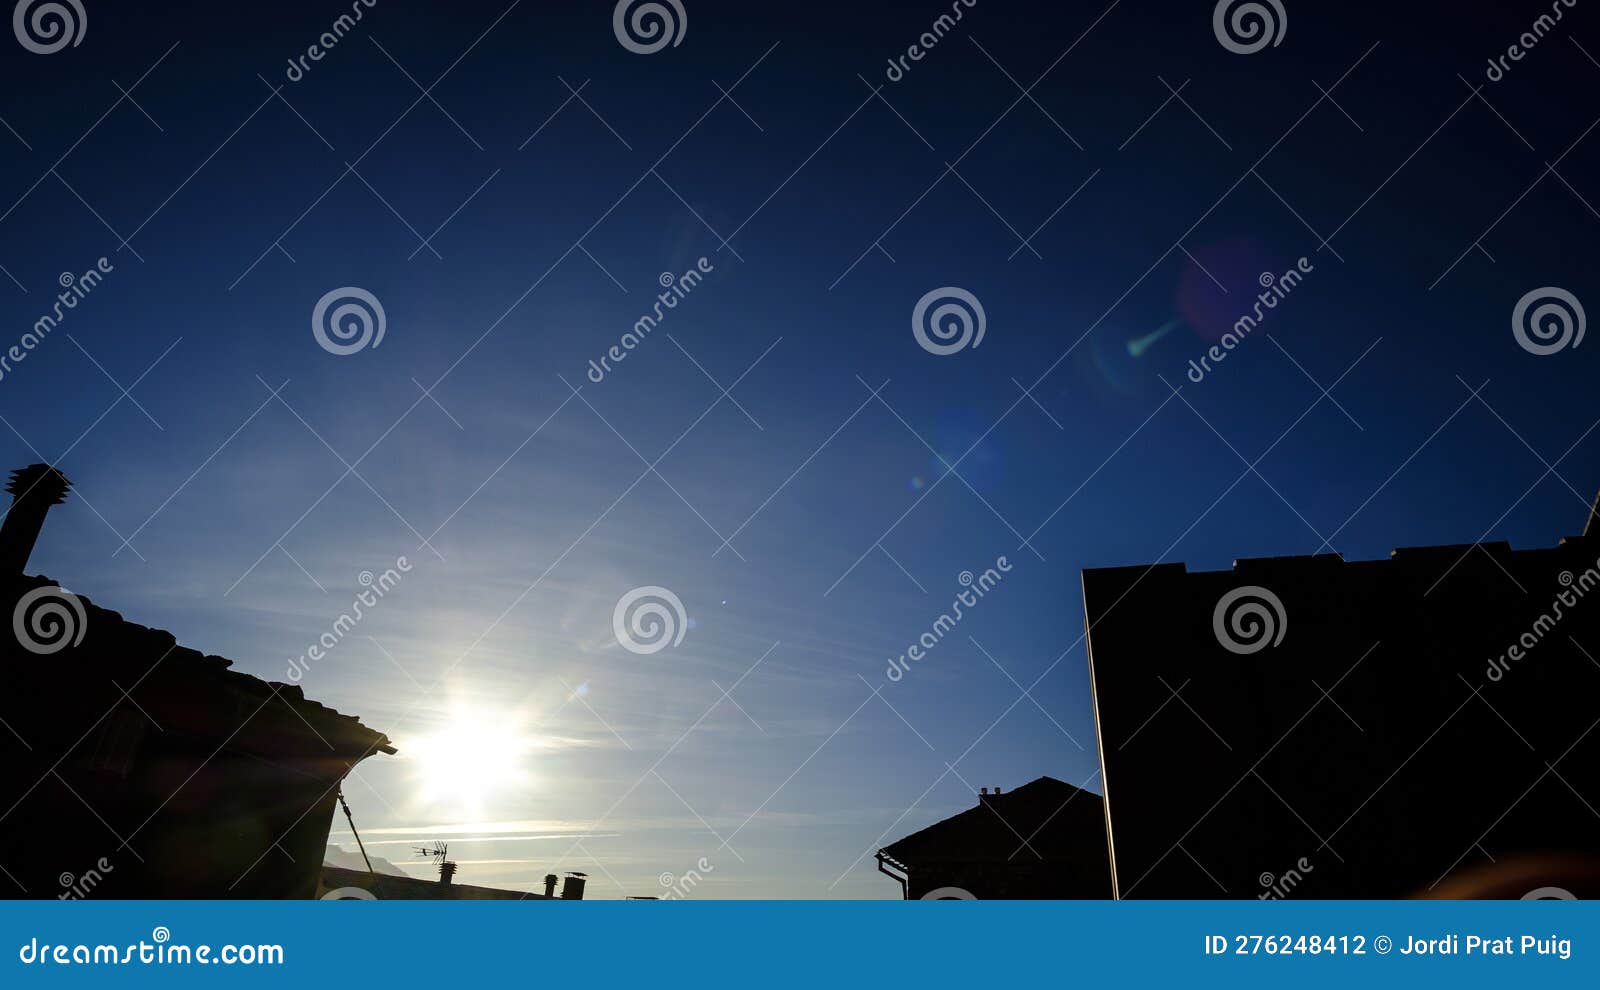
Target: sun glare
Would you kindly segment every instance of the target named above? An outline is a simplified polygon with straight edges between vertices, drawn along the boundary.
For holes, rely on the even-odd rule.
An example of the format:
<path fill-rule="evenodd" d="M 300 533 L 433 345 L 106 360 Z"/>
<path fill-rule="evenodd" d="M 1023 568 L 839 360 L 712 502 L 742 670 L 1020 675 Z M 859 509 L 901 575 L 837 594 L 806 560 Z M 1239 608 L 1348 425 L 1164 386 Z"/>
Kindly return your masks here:
<path fill-rule="evenodd" d="M 468 814 L 483 813 L 496 797 L 505 797 L 530 785 L 525 759 L 533 743 L 515 720 L 503 714 L 455 707 L 448 722 L 436 732 L 416 740 L 411 746 L 419 766 L 421 799 L 425 804 Z"/>

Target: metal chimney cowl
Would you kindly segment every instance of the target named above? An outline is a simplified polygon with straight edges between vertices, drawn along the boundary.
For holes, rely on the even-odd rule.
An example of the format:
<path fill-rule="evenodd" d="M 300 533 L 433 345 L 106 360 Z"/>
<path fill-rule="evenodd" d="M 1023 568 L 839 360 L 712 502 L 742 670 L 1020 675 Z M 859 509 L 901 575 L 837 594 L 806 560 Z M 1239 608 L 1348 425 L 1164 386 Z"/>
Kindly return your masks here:
<path fill-rule="evenodd" d="M 7 491 L 13 495 L 13 502 L 0 527 L 0 573 L 14 576 L 24 573 L 51 506 L 65 501 L 72 483 L 58 470 L 48 464 L 37 463 L 13 472 Z"/>

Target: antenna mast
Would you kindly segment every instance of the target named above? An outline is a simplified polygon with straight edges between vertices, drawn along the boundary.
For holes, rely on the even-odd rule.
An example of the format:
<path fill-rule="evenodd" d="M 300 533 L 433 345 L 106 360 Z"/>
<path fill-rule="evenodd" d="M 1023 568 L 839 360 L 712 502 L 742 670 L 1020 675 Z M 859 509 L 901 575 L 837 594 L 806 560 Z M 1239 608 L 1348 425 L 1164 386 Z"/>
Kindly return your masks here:
<path fill-rule="evenodd" d="M 375 874 L 368 856 L 365 851 L 364 846 L 354 824 L 352 814 L 342 793 L 342 784 L 337 791 L 337 798 L 343 810 L 362 856 L 366 864 L 369 874 Z"/>

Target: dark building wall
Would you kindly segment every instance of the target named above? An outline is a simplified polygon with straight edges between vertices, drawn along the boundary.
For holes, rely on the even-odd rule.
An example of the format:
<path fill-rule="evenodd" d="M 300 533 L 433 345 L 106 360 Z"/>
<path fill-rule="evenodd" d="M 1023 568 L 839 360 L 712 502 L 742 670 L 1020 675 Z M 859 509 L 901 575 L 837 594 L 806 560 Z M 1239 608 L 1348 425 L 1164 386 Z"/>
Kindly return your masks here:
<path fill-rule="evenodd" d="M 906 899 L 922 899 L 941 888 L 959 888 L 982 900 L 1102 899 L 1111 897 L 1109 874 L 1103 861 L 1097 869 L 1091 864 L 978 863 L 957 861 L 920 864 L 908 873 Z"/>
<path fill-rule="evenodd" d="M 99 897 L 274 898 L 315 896 L 339 782 L 355 763 L 380 748 L 390 752 L 386 739 L 350 718 L 304 700 L 297 686 L 274 685 L 231 671 L 228 661 L 179 647 L 170 634 L 136 625 L 83 599 L 84 635 L 81 642 L 44 655 L 26 648 L 12 635 L 0 636 L 0 661 L 8 672 L 0 687 L 0 774 L 0 868 L 4 896 L 57 897 L 65 893 Z M 48 583 L 20 577 L 0 584 L 0 615 L 11 615 L 22 595 Z"/>
<path fill-rule="evenodd" d="M 1240 561 L 1232 571 L 1189 574 L 1181 564 L 1084 572 L 1091 670 L 1115 875 L 1120 897 L 1274 897 L 1292 870 L 1292 897 L 1392 897 L 1425 893 L 1446 874 L 1479 863 L 1547 850 L 1600 854 L 1600 732 L 1600 666 L 1582 650 L 1600 658 L 1600 587 L 1581 598 L 1523 659 L 1491 678 L 1489 667 L 1549 611 L 1568 573 L 1575 582 L 1600 567 L 1600 541 L 1587 538 L 1552 549 L 1514 552 L 1504 544 L 1397 551 L 1390 561 L 1347 563 L 1332 557 Z M 1282 644 L 1245 656 L 1223 649 L 1213 628 L 1214 609 L 1225 594 L 1244 586 L 1267 587 L 1281 600 L 1288 627 Z"/>

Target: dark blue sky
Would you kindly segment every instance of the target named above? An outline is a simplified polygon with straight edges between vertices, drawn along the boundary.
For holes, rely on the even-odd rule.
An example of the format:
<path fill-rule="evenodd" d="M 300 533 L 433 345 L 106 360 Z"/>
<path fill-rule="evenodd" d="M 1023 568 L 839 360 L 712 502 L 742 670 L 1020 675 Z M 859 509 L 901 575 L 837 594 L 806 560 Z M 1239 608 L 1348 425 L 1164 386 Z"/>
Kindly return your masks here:
<path fill-rule="evenodd" d="M 0 446 L 12 466 L 57 457 L 79 494 L 52 516 L 32 569 L 272 680 L 350 609 L 361 571 L 412 569 L 300 682 L 309 694 L 390 733 L 402 755 L 369 761 L 345 791 L 384 855 L 404 859 L 408 839 L 450 837 L 466 882 L 533 887 L 550 868 L 590 871 L 596 896 L 662 893 L 661 874 L 701 873 L 698 896 L 895 896 L 869 852 L 973 802 L 977 785 L 1015 786 L 1043 773 L 1098 788 L 1078 577 L 1084 567 L 1336 551 L 1362 559 L 1405 545 L 1500 539 L 1534 547 L 1578 531 L 1600 475 L 1595 342 L 1537 357 L 1512 334 L 1518 300 L 1548 286 L 1595 306 L 1600 20 L 1580 3 L 1495 82 L 1486 70 L 1550 5 L 1415 4 L 1366 10 L 1287 0 L 1280 44 L 1238 55 L 1218 43 L 1209 3 L 978 4 L 897 82 L 885 74 L 949 4 L 744 4 L 686 0 L 682 42 L 645 56 L 618 43 L 610 4 L 379 3 L 297 82 L 285 71 L 350 6 L 85 3 L 80 44 L 48 55 L 0 44 L 0 298 L 8 348 L 52 308 L 62 272 L 112 271 L 0 380 Z M 645 656 L 620 648 L 610 620 L 619 598 L 645 585 L 671 589 L 688 615 L 682 643 Z M 382 345 L 340 357 L 318 346 L 310 319 L 320 299 L 343 286 L 365 289 L 385 310 Z M 918 300 L 944 286 L 965 289 L 985 310 L 982 345 L 935 356 L 911 332 Z M 1013 569 L 898 683 L 884 671 L 951 606 L 962 574 L 1004 556 Z M 1255 301 L 1263 271 L 1279 276 L 1304 260 L 1302 281 L 1198 384 L 1185 373 Z M 706 258 L 704 279 L 597 385 L 585 371 L 653 308 L 663 272 L 681 275 Z M 459 770 L 481 747 L 515 751 L 476 780 Z"/>

